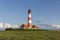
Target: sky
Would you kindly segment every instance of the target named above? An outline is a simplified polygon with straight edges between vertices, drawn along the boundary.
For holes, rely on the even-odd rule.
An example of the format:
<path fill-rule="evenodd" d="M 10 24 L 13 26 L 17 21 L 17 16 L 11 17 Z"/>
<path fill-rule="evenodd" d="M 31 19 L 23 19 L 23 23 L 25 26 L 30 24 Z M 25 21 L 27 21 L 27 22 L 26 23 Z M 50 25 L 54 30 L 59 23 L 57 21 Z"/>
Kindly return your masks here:
<path fill-rule="evenodd" d="M 38 21 L 41 21 L 38 23 L 43 24 L 59 24 L 60 26 L 60 0 L 0 0 L 0 22 L 13 24 L 17 24 L 21 25 L 23 23 L 28 23 L 28 19 L 27 21 L 28 17 L 28 9 L 32 10 L 31 11 L 32 17 L 32 23 L 34 24 L 38 24 L 37 20 Z"/>

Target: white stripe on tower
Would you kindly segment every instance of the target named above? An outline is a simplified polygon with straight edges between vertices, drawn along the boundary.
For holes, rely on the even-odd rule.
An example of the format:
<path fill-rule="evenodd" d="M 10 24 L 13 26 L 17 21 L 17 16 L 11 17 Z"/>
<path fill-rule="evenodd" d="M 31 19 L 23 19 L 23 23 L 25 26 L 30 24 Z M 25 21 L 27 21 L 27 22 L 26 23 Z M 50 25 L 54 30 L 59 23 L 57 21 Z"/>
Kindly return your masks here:
<path fill-rule="evenodd" d="M 31 19 L 30 21 L 29 19 L 29 23 L 32 23 Z"/>
<path fill-rule="evenodd" d="M 32 18 L 31 17 L 31 12 L 28 17 Z"/>
<path fill-rule="evenodd" d="M 28 28 L 32 28 L 32 21 L 31 14 L 31 10 L 29 8 L 28 13 Z"/>

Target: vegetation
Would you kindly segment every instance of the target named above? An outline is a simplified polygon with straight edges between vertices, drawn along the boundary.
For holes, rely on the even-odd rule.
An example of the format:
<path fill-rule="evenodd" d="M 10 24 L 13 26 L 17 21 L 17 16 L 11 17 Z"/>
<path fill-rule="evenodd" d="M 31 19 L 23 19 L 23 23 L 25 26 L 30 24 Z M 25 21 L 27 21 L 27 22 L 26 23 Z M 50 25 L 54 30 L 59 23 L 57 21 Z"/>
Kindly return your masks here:
<path fill-rule="evenodd" d="M 28 30 L 24 29 L 26 30 L 22 29 L 18 30 L 20 29 L 16 30 L 10 30 L 4 31 L 0 31 L 0 40 L 60 40 L 60 31 L 58 30 L 32 30 L 34 29 L 30 30 L 26 29 Z"/>

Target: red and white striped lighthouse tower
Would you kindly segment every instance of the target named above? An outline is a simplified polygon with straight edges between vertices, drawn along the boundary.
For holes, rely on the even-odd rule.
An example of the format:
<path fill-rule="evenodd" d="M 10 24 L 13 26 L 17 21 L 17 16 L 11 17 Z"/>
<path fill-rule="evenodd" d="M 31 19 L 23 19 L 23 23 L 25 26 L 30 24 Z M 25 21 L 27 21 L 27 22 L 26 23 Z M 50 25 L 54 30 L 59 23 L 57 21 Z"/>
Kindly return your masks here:
<path fill-rule="evenodd" d="M 32 21 L 31 14 L 31 10 L 29 8 L 28 13 L 28 28 L 31 29 L 32 27 Z"/>

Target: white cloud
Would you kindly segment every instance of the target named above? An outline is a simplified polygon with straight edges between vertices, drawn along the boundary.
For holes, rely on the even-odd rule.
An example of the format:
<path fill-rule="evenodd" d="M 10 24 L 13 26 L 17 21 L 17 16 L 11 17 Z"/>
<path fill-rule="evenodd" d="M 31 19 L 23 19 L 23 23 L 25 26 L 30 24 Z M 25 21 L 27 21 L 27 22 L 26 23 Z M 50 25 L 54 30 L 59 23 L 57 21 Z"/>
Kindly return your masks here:
<path fill-rule="evenodd" d="M 45 29 L 59 29 L 60 31 L 60 25 L 56 24 L 49 25 L 47 24 L 40 24 L 40 26 L 39 24 L 40 28 Z M 0 28 L 19 28 L 18 25 L 14 25 L 7 23 L 3 24 L 1 21 L 0 26 Z"/>
<path fill-rule="evenodd" d="M 12 25 L 12 28 L 18 28 L 18 25 Z"/>
<path fill-rule="evenodd" d="M 8 23 L 7 23 L 3 26 L 6 28 L 12 28 L 12 25 Z"/>
<path fill-rule="evenodd" d="M 40 24 L 39 27 L 43 29 L 55 29 L 60 30 L 60 25 L 53 24 L 53 25 L 44 24 Z"/>
<path fill-rule="evenodd" d="M 7 23 L 5 23 L 4 27 L 7 28 L 18 28 L 18 25 L 14 25 Z"/>
<path fill-rule="evenodd" d="M 1 22 L 0 25 L 0 30 L 7 28 L 19 28 L 18 25 L 14 25 L 7 23 L 5 23 L 5 24 Z"/>
<path fill-rule="evenodd" d="M 60 28 L 60 25 L 54 25 L 56 24 L 52 25 L 53 27 Z"/>
<path fill-rule="evenodd" d="M 3 23 L 1 21 L 0 26 L 0 28 L 3 28 Z"/>

